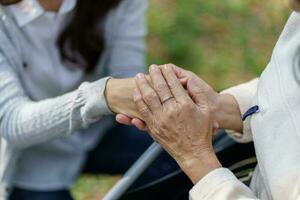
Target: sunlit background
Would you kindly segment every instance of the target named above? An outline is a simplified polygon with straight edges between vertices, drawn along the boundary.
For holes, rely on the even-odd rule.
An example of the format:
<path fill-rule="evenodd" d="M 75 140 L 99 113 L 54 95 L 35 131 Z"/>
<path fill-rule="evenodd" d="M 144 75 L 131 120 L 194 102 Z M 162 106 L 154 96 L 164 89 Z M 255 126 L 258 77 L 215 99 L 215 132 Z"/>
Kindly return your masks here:
<path fill-rule="evenodd" d="M 269 0 L 265 1 L 257 0 L 150 0 L 149 4 L 148 21 L 149 28 L 148 47 L 148 64 L 156 63 L 157 64 L 170 63 L 170 62 L 195 72 L 201 77 L 215 87 L 216 91 L 227 87 L 250 79 L 260 74 L 267 64 L 276 41 L 288 17 L 291 12 L 287 4 L 288 0 Z M 103 175 L 99 176 L 82 176 L 73 189 L 73 195 L 78 200 L 99 200 L 117 180 L 119 178 Z"/>

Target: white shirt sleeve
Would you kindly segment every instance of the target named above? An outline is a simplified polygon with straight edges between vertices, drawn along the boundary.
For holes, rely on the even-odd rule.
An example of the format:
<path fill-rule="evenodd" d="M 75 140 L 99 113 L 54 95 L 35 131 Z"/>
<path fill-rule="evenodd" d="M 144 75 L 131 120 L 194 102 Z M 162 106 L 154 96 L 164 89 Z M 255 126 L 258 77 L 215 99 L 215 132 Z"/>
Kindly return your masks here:
<path fill-rule="evenodd" d="M 250 200 L 257 199 L 252 191 L 245 185 L 237 179 L 231 171 L 225 168 L 220 168 L 215 170 L 214 170 L 208 174 L 195 185 L 190 192 L 190 200 Z"/>
<path fill-rule="evenodd" d="M 256 93 L 259 80 L 258 78 L 257 78 L 245 83 L 232 87 L 221 92 L 223 94 L 229 94 L 233 96 L 236 100 L 239 106 L 241 114 L 241 116 L 252 106 L 253 100 Z M 227 130 L 227 132 L 232 138 L 238 142 L 245 143 L 252 141 L 252 133 L 250 124 L 251 120 L 249 116 L 243 123 L 243 133 L 238 133 L 234 131 L 230 130 Z"/>

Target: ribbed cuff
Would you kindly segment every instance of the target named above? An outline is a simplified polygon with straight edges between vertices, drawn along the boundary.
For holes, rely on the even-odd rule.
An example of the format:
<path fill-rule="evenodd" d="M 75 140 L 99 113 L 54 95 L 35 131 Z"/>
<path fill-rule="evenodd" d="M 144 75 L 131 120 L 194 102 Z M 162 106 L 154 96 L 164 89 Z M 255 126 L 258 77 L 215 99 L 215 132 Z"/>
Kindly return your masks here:
<path fill-rule="evenodd" d="M 190 199 L 196 200 L 199 199 L 209 199 L 209 197 L 220 190 L 220 188 L 224 186 L 224 183 L 226 183 L 233 180 L 236 181 L 237 179 L 231 171 L 225 168 L 219 168 L 212 171 L 199 181 L 190 191 Z"/>
<path fill-rule="evenodd" d="M 82 84 L 81 85 L 78 90 L 78 96 L 76 100 L 75 101 L 76 103 L 83 104 L 80 108 L 80 116 L 82 124 L 82 127 L 86 127 L 92 123 L 96 122 L 102 118 L 102 116 L 112 114 L 112 113 L 108 107 L 106 102 L 105 93 L 106 84 L 107 82 L 111 77 L 107 77 L 91 83 L 86 82 Z"/>

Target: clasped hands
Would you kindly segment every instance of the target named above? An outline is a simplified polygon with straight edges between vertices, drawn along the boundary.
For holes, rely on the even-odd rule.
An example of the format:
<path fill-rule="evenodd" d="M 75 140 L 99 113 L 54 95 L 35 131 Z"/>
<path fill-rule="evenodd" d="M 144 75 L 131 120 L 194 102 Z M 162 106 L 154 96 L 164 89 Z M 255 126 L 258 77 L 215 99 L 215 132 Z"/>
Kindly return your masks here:
<path fill-rule="evenodd" d="M 134 87 L 132 97 L 133 101 L 129 107 L 134 108 L 134 112 L 129 109 L 124 112 L 115 107 L 110 108 L 118 114 L 116 118 L 118 122 L 128 125 L 133 125 L 143 130 L 147 129 L 152 138 L 160 144 L 177 162 L 182 169 L 190 178 L 195 183 L 211 171 L 222 166 L 221 165 L 214 152 L 212 145 L 212 139 L 213 135 L 218 128 L 224 126 L 225 109 L 223 109 L 224 103 L 233 103 L 231 97 L 220 95 L 216 92 L 207 84 L 193 73 L 182 69 L 172 64 L 158 66 L 154 65 L 150 66 L 149 76 L 142 74 L 138 74 L 133 81 L 131 78 L 131 85 L 134 81 Z M 110 96 L 107 92 L 108 105 L 109 103 Z"/>

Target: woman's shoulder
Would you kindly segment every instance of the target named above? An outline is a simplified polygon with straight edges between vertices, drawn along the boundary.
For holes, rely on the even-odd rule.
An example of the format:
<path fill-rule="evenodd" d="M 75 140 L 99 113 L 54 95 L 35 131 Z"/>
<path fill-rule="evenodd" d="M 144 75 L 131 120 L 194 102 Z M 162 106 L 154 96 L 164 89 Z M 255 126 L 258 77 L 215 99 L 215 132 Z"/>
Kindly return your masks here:
<path fill-rule="evenodd" d="M 120 0 L 120 1 L 119 5 L 110 12 L 107 17 L 106 24 L 106 29 L 111 31 L 112 34 L 116 32 L 115 30 L 121 30 L 119 29 L 126 30 L 133 29 L 137 30 L 141 29 L 140 24 L 141 26 L 141 22 L 144 23 L 144 19 L 147 8 L 148 5 L 147 0 Z M 130 26 L 131 28 L 128 27 Z"/>
<path fill-rule="evenodd" d="M 119 8 L 125 11 L 129 9 L 136 9 L 143 8 L 147 6 L 148 2 L 147 0 L 120 0 Z M 128 14 L 130 14 L 129 12 Z"/>
<path fill-rule="evenodd" d="M 146 33 L 145 19 L 145 15 L 147 8 L 147 0 L 120 0 L 119 5 L 110 11 L 105 20 L 103 24 L 101 21 L 101 27 L 104 23 L 105 37 L 108 47 L 110 44 L 110 42 L 114 42 L 116 37 L 120 37 L 125 38 L 123 37 L 134 32 L 139 32 Z"/>
<path fill-rule="evenodd" d="M 114 13 L 118 16 L 122 17 L 123 19 L 130 18 L 133 16 L 138 15 L 142 12 L 140 11 L 144 12 L 146 9 L 148 4 L 147 2 L 149 1 L 145 0 L 120 0 L 120 2 L 118 6 L 113 10 L 113 14 Z"/>

